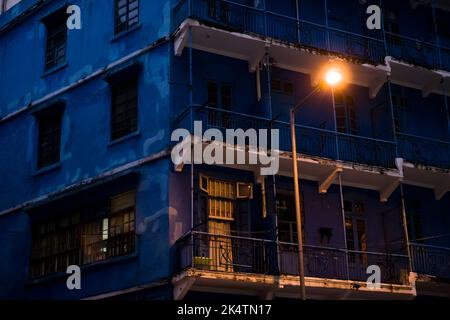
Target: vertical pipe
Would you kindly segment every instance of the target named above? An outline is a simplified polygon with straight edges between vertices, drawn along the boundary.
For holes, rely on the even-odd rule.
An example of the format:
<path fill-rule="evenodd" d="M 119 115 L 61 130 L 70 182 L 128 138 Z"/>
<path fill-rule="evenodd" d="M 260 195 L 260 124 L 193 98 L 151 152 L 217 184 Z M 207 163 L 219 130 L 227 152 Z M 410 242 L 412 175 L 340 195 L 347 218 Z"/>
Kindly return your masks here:
<path fill-rule="evenodd" d="M 256 83 L 257 99 L 258 103 L 261 99 L 261 82 L 260 67 L 259 62 L 256 68 Z"/>
<path fill-rule="evenodd" d="M 343 189 L 341 172 L 340 171 L 338 175 L 339 181 L 340 201 L 341 209 L 342 220 L 344 231 L 343 229 L 344 241 L 345 254 L 346 272 L 347 280 L 350 280 L 349 262 L 348 255 L 347 237 L 346 230 L 345 217 L 344 200 Z"/>
<path fill-rule="evenodd" d="M 436 43 L 438 47 L 437 49 L 438 51 L 439 67 L 442 68 L 443 66 L 442 54 L 440 44 L 440 37 L 438 32 L 436 14 L 434 5 L 434 1 L 430 4 L 432 12 L 433 19 L 433 23 L 434 31 L 436 35 L 435 42 Z"/>
<path fill-rule="evenodd" d="M 450 112 L 448 104 L 448 99 L 447 94 L 448 96 L 448 91 L 445 85 L 443 77 L 441 80 L 441 85 L 443 93 L 444 105 L 447 118 L 448 135 L 447 140 L 448 141 L 450 141 Z"/>
<path fill-rule="evenodd" d="M 411 245 L 410 241 L 409 236 L 407 221 L 407 215 L 405 203 L 404 198 L 404 191 L 403 184 L 404 183 L 400 182 L 401 202 L 402 217 L 403 223 L 403 230 L 406 243 L 406 249 L 409 262 L 410 273 L 411 272 L 413 272 L 414 268 L 413 260 L 412 259 L 410 247 Z"/>
<path fill-rule="evenodd" d="M 193 47 L 192 49 L 193 42 L 192 27 L 189 27 L 189 80 L 190 100 L 190 104 L 192 107 L 193 103 Z"/>
<path fill-rule="evenodd" d="M 300 43 L 300 21 L 299 4 L 299 0 L 296 0 L 296 13 L 297 35 L 297 43 L 301 44 Z"/>
<path fill-rule="evenodd" d="M 278 217 L 276 209 L 276 176 L 272 174 L 272 189 L 273 205 L 272 209 L 275 214 L 274 224 L 275 230 L 275 235 L 277 252 L 278 270 L 281 270 L 281 264 L 280 266 L 281 260 L 279 247 L 278 230 Z M 271 73 L 272 69 L 270 63 L 270 57 L 267 53 L 266 59 L 267 69 L 267 89 L 268 93 L 269 111 L 269 119 L 273 118 L 272 102 L 271 79 Z M 270 124 L 270 129 L 272 129 L 272 121 Z M 273 237 L 273 232 L 270 236 Z M 265 9 L 265 3 L 264 6 Z"/>

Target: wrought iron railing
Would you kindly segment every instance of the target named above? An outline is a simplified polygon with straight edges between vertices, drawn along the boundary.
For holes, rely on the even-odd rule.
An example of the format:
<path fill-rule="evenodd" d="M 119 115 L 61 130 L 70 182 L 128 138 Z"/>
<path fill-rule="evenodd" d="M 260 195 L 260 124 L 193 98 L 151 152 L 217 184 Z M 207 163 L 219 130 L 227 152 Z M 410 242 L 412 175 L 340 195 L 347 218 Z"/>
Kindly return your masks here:
<path fill-rule="evenodd" d="M 397 34 L 386 32 L 387 53 L 394 58 L 428 68 L 432 69 L 436 69 L 440 67 L 439 49 L 436 45 Z"/>
<path fill-rule="evenodd" d="M 374 265 L 379 267 L 381 272 L 381 282 L 393 284 L 408 284 L 409 262 L 407 255 L 361 251 L 352 251 L 343 249 L 306 245 L 304 247 L 304 257 L 305 275 L 311 277 L 346 280 L 361 281 L 366 282 L 369 276 L 367 268 Z M 281 249 L 279 253 L 280 259 L 280 274 L 298 275 L 298 244 L 280 244 Z"/>
<path fill-rule="evenodd" d="M 290 243 L 281 243 L 271 240 L 248 238 L 199 232 L 193 232 L 180 239 L 177 243 L 178 266 L 177 271 L 181 271 L 190 268 L 207 271 L 236 273 L 234 272 L 272 275 L 298 275 L 298 246 Z M 311 246 L 304 246 L 304 254 L 305 276 L 310 277 L 344 280 L 367 281 L 368 277 L 367 267 L 371 265 L 379 265 L 381 272 L 381 282 L 393 284 L 408 284 L 408 269 L 409 263 L 407 255 L 400 255 L 380 253 L 350 251 L 341 249 Z"/>
<path fill-rule="evenodd" d="M 234 31 L 251 33 L 316 49 L 325 51 L 339 55 L 374 63 L 383 63 L 385 55 L 384 45 L 382 40 L 331 28 L 326 28 L 325 26 L 287 16 L 224 0 L 181 0 L 175 7 L 173 11 L 173 28 L 176 28 L 188 17 L 222 28 Z"/>
<path fill-rule="evenodd" d="M 397 133 L 397 140 L 399 155 L 406 160 L 415 163 L 423 165 L 445 168 L 450 168 L 450 142 L 432 139 L 405 134 Z"/>
<path fill-rule="evenodd" d="M 361 164 L 391 168 L 395 168 L 395 143 L 393 142 L 341 133 L 329 130 L 322 129 L 306 126 L 296 125 L 297 143 L 297 148 L 299 153 L 315 157 L 344 161 Z M 279 129 L 280 142 L 279 149 L 282 151 L 291 151 L 291 136 L 289 123 L 276 120 L 271 120 L 266 118 L 229 111 L 207 107 L 192 106 L 189 110 L 185 111 L 178 119 L 177 125 L 186 128 L 191 128 L 194 121 L 201 121 L 203 130 L 214 128 L 219 129 L 225 138 L 227 129 L 243 129 L 244 131 L 248 129 Z"/>
<path fill-rule="evenodd" d="M 268 240 L 213 234 L 195 231 L 189 234 L 177 242 L 178 264 L 178 272 L 187 268 L 192 268 L 200 270 L 222 272 L 236 272 L 262 274 L 277 274 L 277 257 L 276 242 Z"/>
<path fill-rule="evenodd" d="M 373 63 L 384 63 L 384 58 L 388 55 L 400 60 L 428 68 L 450 70 L 450 49 L 439 46 L 435 43 L 427 42 L 394 33 L 385 32 L 386 44 L 386 53 L 381 33 L 372 37 L 365 36 L 328 27 L 322 25 L 267 11 L 226 0 L 182 0 L 173 8 L 173 29 L 175 29 L 188 17 L 222 28 L 233 31 L 250 33 L 276 39 L 327 52 L 348 58 L 352 58 Z"/>
<path fill-rule="evenodd" d="M 433 276 L 441 278 L 450 279 L 450 248 L 441 247 L 419 244 L 411 244 L 410 248 L 413 271 L 419 274 Z"/>

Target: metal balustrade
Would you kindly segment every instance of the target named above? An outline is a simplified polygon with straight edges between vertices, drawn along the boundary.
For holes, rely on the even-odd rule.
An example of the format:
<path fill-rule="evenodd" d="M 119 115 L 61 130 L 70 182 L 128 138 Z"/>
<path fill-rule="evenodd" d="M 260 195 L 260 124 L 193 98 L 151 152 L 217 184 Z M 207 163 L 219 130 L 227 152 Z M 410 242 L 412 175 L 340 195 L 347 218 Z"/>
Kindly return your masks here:
<path fill-rule="evenodd" d="M 362 60 L 373 63 L 383 63 L 385 55 L 383 40 L 330 28 L 314 23 L 271 12 L 224 0 L 181 0 L 175 7 L 173 11 L 173 29 L 177 28 L 185 19 L 189 17 L 227 30 L 241 32 L 251 33 L 312 48 L 329 52 L 345 57 Z M 330 43 L 328 47 L 328 38 Z"/>
<path fill-rule="evenodd" d="M 336 160 L 341 160 L 354 163 L 391 168 L 395 168 L 395 143 L 387 141 L 364 137 L 340 133 L 334 131 L 299 125 L 296 125 L 297 143 L 298 152 L 302 154 L 317 157 Z M 190 112 L 186 111 L 179 117 L 177 125 L 186 128 L 191 128 L 194 121 L 201 121 L 203 131 L 212 128 L 218 129 L 222 132 L 224 139 L 226 136 L 226 129 L 241 129 L 245 131 L 249 129 L 278 129 L 280 141 L 279 149 L 282 151 L 291 151 L 291 140 L 290 127 L 289 123 L 240 113 L 207 107 L 192 106 Z"/>
<path fill-rule="evenodd" d="M 182 0 L 173 8 L 173 29 L 177 28 L 186 18 L 193 18 L 208 24 L 232 31 L 251 33 L 328 52 L 347 58 L 352 58 L 377 64 L 384 63 L 385 56 L 391 56 L 399 60 L 432 69 L 439 69 L 450 70 L 450 48 L 441 47 L 434 43 L 422 41 L 397 34 L 385 32 L 386 48 L 380 32 L 379 37 L 369 37 L 328 27 L 322 25 L 267 11 L 226 0 Z"/>
<path fill-rule="evenodd" d="M 410 63 L 432 69 L 436 69 L 440 68 L 439 49 L 436 45 L 421 41 L 397 34 L 390 33 L 386 32 L 387 54 L 395 58 Z"/>
<path fill-rule="evenodd" d="M 413 163 L 430 166 L 446 168 L 450 168 L 450 142 L 443 141 L 399 133 L 397 135 L 397 140 L 399 155 L 406 160 Z"/>
<path fill-rule="evenodd" d="M 407 255 L 360 251 L 354 251 L 342 249 L 317 246 L 304 245 L 304 257 L 305 275 L 311 277 L 360 281 L 367 281 L 368 276 L 367 272 L 367 268 L 372 265 L 380 267 L 382 283 L 399 284 L 408 284 L 409 261 Z M 298 244 L 280 243 L 280 274 L 298 275 Z"/>
<path fill-rule="evenodd" d="M 290 243 L 281 243 L 271 240 L 241 237 L 201 232 L 191 232 L 176 243 L 178 262 L 177 272 L 190 268 L 206 271 L 237 273 L 247 273 L 269 275 L 298 275 L 298 245 Z M 305 245 L 304 254 L 305 276 L 310 277 L 341 280 L 368 281 L 367 266 L 376 265 L 380 267 L 382 283 L 399 284 L 408 284 L 408 271 L 409 261 L 406 255 L 367 252 Z"/>
<path fill-rule="evenodd" d="M 433 276 L 443 278 L 450 279 L 450 248 L 441 247 L 419 244 L 411 244 L 410 247 L 411 256 L 413 271 L 419 274 Z"/>

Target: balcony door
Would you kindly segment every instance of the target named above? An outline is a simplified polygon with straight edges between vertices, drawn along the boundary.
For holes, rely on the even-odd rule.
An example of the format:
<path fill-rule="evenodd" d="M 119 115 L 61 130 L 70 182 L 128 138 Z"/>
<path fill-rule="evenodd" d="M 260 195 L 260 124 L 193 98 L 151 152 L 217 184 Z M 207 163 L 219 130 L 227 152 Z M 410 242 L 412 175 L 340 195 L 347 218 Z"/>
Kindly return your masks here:
<path fill-rule="evenodd" d="M 232 89 L 231 85 L 227 83 L 223 83 L 215 81 L 208 81 L 207 90 L 208 106 L 215 109 L 208 112 L 208 128 L 228 129 L 232 125 L 230 119 L 230 115 L 226 111 L 231 111 L 232 103 Z"/>
<path fill-rule="evenodd" d="M 355 135 L 357 134 L 357 119 L 355 102 L 353 96 L 345 94 L 344 92 L 335 92 L 334 96 L 335 108 L 337 131 L 343 133 Z"/>
<path fill-rule="evenodd" d="M 346 200 L 344 201 L 345 221 L 345 229 L 349 263 L 351 264 L 350 268 L 364 269 L 356 271 L 360 272 L 365 271 L 365 267 L 367 264 L 367 256 L 365 253 L 367 250 L 366 223 L 364 215 L 365 209 L 364 203 L 356 201 Z"/>

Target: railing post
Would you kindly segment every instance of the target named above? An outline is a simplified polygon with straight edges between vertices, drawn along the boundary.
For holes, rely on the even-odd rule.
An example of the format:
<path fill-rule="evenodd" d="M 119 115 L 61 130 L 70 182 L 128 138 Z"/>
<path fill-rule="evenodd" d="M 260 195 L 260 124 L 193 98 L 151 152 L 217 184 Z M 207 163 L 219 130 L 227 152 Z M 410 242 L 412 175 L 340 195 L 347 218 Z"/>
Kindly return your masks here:
<path fill-rule="evenodd" d="M 188 16 L 191 17 L 192 17 L 193 10 L 192 5 L 193 7 L 192 1 L 194 0 L 187 0 L 188 2 Z"/>

